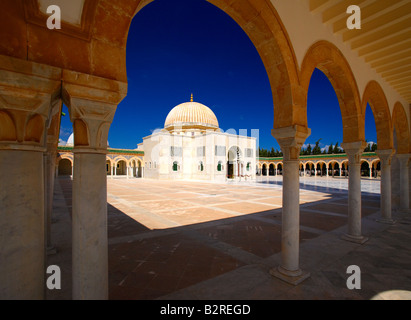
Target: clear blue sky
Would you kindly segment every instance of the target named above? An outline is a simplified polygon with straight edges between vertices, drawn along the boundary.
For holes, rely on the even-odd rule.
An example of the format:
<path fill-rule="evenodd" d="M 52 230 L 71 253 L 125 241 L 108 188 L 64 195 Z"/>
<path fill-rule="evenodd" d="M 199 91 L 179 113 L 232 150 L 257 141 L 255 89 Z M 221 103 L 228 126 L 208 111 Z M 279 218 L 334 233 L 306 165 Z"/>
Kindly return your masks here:
<path fill-rule="evenodd" d="M 259 147 L 279 149 L 279 145 L 271 135 L 273 124 L 273 101 L 269 81 L 261 59 L 252 43 L 242 29 L 224 12 L 204 0 L 156 0 L 145 7 L 137 14 L 132 22 L 128 35 L 127 54 L 128 95 L 118 106 L 109 134 L 110 147 L 135 149 L 142 138 L 151 134 L 153 130 L 163 128 L 166 116 L 173 107 L 190 99 L 190 94 L 194 93 L 194 100 L 210 107 L 216 115 L 221 129 L 248 130 L 249 136 L 252 129 L 259 129 Z M 306 142 L 313 144 L 320 138 L 322 147 L 342 141 L 342 121 L 337 98 L 329 81 L 320 71 L 315 71 L 311 81 L 308 96 L 308 125 L 313 132 Z M 375 123 L 370 108 L 366 116 L 366 140 L 376 141 Z M 66 109 L 67 114 L 62 120 L 61 139 L 66 140 L 72 131 L 72 126 Z"/>

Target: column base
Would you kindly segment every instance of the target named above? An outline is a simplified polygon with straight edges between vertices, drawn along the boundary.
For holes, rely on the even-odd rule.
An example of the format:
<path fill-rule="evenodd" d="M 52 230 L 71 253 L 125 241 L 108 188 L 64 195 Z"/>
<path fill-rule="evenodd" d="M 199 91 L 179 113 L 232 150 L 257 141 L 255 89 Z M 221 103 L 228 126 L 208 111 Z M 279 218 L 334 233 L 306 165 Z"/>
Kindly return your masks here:
<path fill-rule="evenodd" d="M 283 281 L 296 286 L 305 280 L 310 277 L 310 273 L 299 269 L 295 271 L 290 271 L 285 269 L 280 266 L 276 268 L 272 268 L 269 272 L 271 275 Z"/>
<path fill-rule="evenodd" d="M 355 236 L 347 234 L 345 234 L 341 236 L 341 239 L 347 241 L 359 244 L 363 244 L 369 240 L 369 238 L 362 236 Z"/>
<path fill-rule="evenodd" d="M 381 219 L 376 219 L 376 223 L 377 222 L 385 224 L 393 225 L 396 224 L 396 220 L 384 218 L 379 218 Z"/>

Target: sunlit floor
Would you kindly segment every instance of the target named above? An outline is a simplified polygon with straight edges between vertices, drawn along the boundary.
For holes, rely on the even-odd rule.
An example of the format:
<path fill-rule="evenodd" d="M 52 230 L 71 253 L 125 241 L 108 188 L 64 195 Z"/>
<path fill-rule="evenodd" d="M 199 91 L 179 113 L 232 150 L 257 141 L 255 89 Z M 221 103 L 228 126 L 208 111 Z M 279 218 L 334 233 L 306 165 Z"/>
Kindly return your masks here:
<path fill-rule="evenodd" d="M 374 222 L 379 215 L 379 180 L 362 180 L 363 191 L 362 198 L 363 233 L 371 239 L 363 246 L 340 240 L 341 235 L 346 231 L 347 215 L 347 178 L 301 178 L 300 183 L 300 216 L 301 266 L 311 272 L 312 276 L 296 289 L 292 286 L 270 276 L 268 270 L 280 263 L 282 186 L 281 177 L 261 177 L 257 181 L 218 183 L 183 181 L 160 181 L 144 179 L 107 179 L 109 255 L 109 299 L 369 299 L 382 292 L 392 290 L 411 290 L 411 272 L 408 267 L 404 270 L 405 264 L 411 265 L 411 256 L 407 244 L 411 241 L 410 224 L 401 223 L 391 226 Z M 54 208 L 56 217 L 52 226 L 55 231 L 54 241 L 59 253 L 49 257 L 50 262 L 66 265 L 62 268 L 66 275 L 62 280 L 66 287 L 65 291 L 48 293 L 48 299 L 70 299 L 71 260 L 70 238 L 71 180 L 62 178 L 56 184 Z M 365 270 L 362 290 L 349 290 L 346 286 L 346 268 L 352 264 L 357 264 Z M 386 275 L 388 271 L 393 273 L 388 282 Z M 407 220 L 401 216 L 402 223 Z"/>

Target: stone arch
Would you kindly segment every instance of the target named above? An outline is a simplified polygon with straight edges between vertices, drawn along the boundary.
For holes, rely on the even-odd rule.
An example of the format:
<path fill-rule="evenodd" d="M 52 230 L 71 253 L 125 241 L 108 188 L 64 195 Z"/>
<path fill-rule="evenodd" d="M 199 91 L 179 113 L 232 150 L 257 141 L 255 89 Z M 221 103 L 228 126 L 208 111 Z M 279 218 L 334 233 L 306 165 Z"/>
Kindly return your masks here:
<path fill-rule="evenodd" d="M 374 159 L 373 159 L 370 164 L 371 172 L 373 177 L 376 178 L 380 175 L 381 169 L 381 160 L 378 158 Z"/>
<path fill-rule="evenodd" d="M 253 43 L 259 54 L 265 67 L 271 86 L 274 105 L 274 128 L 288 127 L 296 124 L 303 125 L 301 121 L 300 111 L 304 104 L 304 100 L 299 83 L 298 66 L 296 57 L 291 42 L 278 14 L 271 2 L 267 0 L 256 1 L 250 0 L 236 0 L 232 1 L 220 0 L 208 0 L 227 14 L 241 27 Z"/>
<path fill-rule="evenodd" d="M 349 64 L 339 49 L 333 44 L 327 41 L 319 41 L 311 46 L 308 50 L 302 62 L 300 75 L 301 85 L 304 91 L 308 92 L 309 85 L 311 80 L 311 76 L 316 68 L 323 72 L 327 77 L 331 83 L 338 99 L 342 118 L 343 128 L 343 139 L 345 143 L 360 141 L 365 141 L 364 125 L 362 121 L 361 102 L 360 96 L 356 80 Z M 305 118 L 304 122 L 307 127 L 307 111 L 306 109 L 307 95 L 305 97 L 304 110 L 301 111 Z"/>
<path fill-rule="evenodd" d="M 152 2 L 152 0 L 125 0 L 116 2 L 93 0 L 85 1 L 78 26 L 62 21 L 62 28 L 58 30 L 48 30 L 47 25 L 48 16 L 40 11 L 37 0 L 26 0 L 8 4 L 7 15 L 2 16 L 11 30 L 17 30 L 13 35 L 13 40 L 0 44 L 0 53 L 26 60 L 29 47 L 30 49 L 30 61 L 101 78 L 127 83 L 126 53 L 129 29 L 133 20 L 141 9 Z M 270 0 L 207 0 L 227 14 L 242 28 L 254 45 L 264 64 L 271 86 L 274 105 L 274 129 L 296 125 L 303 126 L 306 122 L 300 112 L 305 108 L 305 91 L 300 87 L 298 65 L 292 43 L 278 13 Z M 42 42 L 46 38 L 54 45 L 45 47 Z M 103 134 L 99 140 L 103 146 L 106 141 Z M 30 37 L 25 30 L 29 30 Z"/>
<path fill-rule="evenodd" d="M 370 173 L 372 169 L 371 163 L 369 161 L 365 159 L 361 159 L 360 163 L 361 165 L 361 176 L 367 176 L 367 177 L 371 175 Z"/>
<path fill-rule="evenodd" d="M 87 124 L 82 120 L 78 119 L 75 119 L 73 124 L 74 136 L 74 146 L 89 146 L 89 137 Z"/>
<path fill-rule="evenodd" d="M 326 162 L 323 160 L 318 160 L 316 163 L 317 171 L 318 173 L 318 169 L 320 172 L 320 176 L 323 176 L 323 174 L 326 174 L 327 166 Z M 324 169 L 324 165 L 325 167 L 325 172 Z M 319 169 L 318 168 L 319 165 Z"/>
<path fill-rule="evenodd" d="M 59 176 L 68 176 L 72 175 L 73 164 L 73 160 L 70 157 L 66 156 L 63 155 L 58 158 L 57 167 L 57 172 Z"/>
<path fill-rule="evenodd" d="M 0 141 L 16 141 L 17 139 L 17 134 L 15 125 L 13 119 L 9 113 L 3 110 L 0 110 Z"/>
<path fill-rule="evenodd" d="M 393 139 L 392 126 L 389 106 L 385 95 L 381 87 L 377 81 L 371 80 L 367 85 L 364 91 L 362 102 L 362 113 L 363 117 L 362 120 L 364 123 L 361 127 L 365 127 L 365 116 L 367 104 L 369 104 L 372 110 L 375 122 L 377 133 L 377 143 L 380 150 L 392 149 L 393 145 Z"/>
<path fill-rule="evenodd" d="M 40 143 L 43 137 L 44 133 L 44 120 L 42 116 L 38 114 L 36 114 L 30 118 L 26 125 L 25 136 L 24 140 L 27 141 L 31 141 L 35 142 Z"/>
<path fill-rule="evenodd" d="M 59 154 L 59 156 L 57 158 L 56 163 L 57 167 L 60 161 L 65 159 L 70 161 L 72 166 L 74 165 L 74 161 L 72 156 L 68 154 Z"/>
<path fill-rule="evenodd" d="M 282 175 L 283 173 L 283 167 L 284 169 L 283 161 L 282 163 L 281 161 L 277 163 L 276 166 L 276 175 Z"/>
<path fill-rule="evenodd" d="M 397 144 L 397 148 L 396 153 L 399 154 L 403 154 L 410 153 L 411 149 L 410 148 L 410 134 L 409 125 L 406 113 L 402 104 L 397 102 L 394 106 L 392 117 L 393 125 L 393 131 L 395 128 Z"/>
<path fill-rule="evenodd" d="M 264 176 L 266 176 L 268 172 L 268 167 L 267 163 L 263 163 L 262 166 L 261 170 L 261 174 Z"/>
<path fill-rule="evenodd" d="M 112 170 L 113 162 L 111 158 L 107 156 L 106 157 L 106 171 L 107 175 L 112 175 Z"/>
<path fill-rule="evenodd" d="M 270 163 L 268 168 L 269 172 L 268 176 L 269 175 L 270 176 L 274 176 L 277 168 L 276 169 L 276 165 L 274 163 Z"/>
<path fill-rule="evenodd" d="M 116 175 L 127 175 L 127 171 L 128 163 L 127 159 L 126 159 L 123 157 L 118 157 L 116 161 L 115 160 L 115 165 Z"/>
<path fill-rule="evenodd" d="M 114 165 L 118 165 L 116 164 L 120 161 L 125 161 L 125 162 L 128 166 L 129 161 L 130 160 L 128 160 L 123 156 L 119 155 L 121 156 L 118 156 L 113 159 L 112 158 L 112 162 L 114 162 Z"/>
<path fill-rule="evenodd" d="M 112 165 L 114 161 L 113 159 L 107 156 L 106 157 L 106 161 L 109 161 L 110 163 L 110 165 Z"/>

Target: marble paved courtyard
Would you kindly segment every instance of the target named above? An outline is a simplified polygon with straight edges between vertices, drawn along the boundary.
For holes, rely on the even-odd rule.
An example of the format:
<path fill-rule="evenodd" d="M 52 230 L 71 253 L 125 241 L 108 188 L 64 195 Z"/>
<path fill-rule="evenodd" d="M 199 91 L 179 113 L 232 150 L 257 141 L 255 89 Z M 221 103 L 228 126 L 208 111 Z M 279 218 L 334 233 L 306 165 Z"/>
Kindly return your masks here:
<path fill-rule="evenodd" d="M 280 263 L 282 186 L 281 177 L 263 177 L 254 182 L 216 183 L 185 181 L 160 181 L 141 179 L 107 179 L 109 257 L 109 299 L 208 299 L 212 300 L 251 299 L 261 300 L 272 299 L 389 299 L 410 298 L 411 288 L 411 214 L 393 212 L 393 217 L 398 220 L 394 226 L 376 222 L 379 216 L 379 180 L 362 180 L 362 192 L 363 233 L 370 240 L 362 245 L 352 243 L 339 239 L 346 230 L 347 216 L 348 180 L 343 178 L 319 178 L 308 177 L 300 179 L 301 227 L 300 263 L 303 270 L 311 272 L 311 277 L 298 286 L 287 284 L 269 274 L 269 270 Z M 47 291 L 47 299 L 71 299 L 71 189 L 72 181 L 68 178 L 60 178 L 56 181 L 52 233 L 52 240 L 58 253 L 48 256 L 48 265 L 55 264 L 62 269 L 62 290 Z M 361 270 L 361 290 L 349 290 L 345 284 L 349 276 L 346 272 L 349 265 L 358 265 Z"/>

